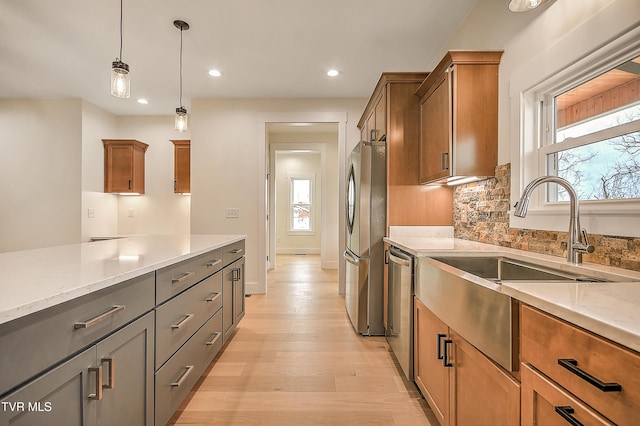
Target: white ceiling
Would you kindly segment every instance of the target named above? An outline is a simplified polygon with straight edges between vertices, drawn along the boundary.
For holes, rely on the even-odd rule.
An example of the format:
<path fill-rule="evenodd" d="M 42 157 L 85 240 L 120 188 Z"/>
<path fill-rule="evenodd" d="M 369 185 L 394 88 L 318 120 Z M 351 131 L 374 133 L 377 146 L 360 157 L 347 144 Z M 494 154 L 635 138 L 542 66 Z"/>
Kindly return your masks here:
<path fill-rule="evenodd" d="M 184 32 L 183 81 L 183 103 L 189 110 L 191 98 L 338 97 L 369 97 L 381 73 L 387 71 L 425 71 L 477 0 L 212 0 L 124 0 L 124 24 L 123 59 L 131 67 L 131 99 L 117 99 L 108 94 L 111 63 L 119 54 L 119 0 L 0 0 L 0 98 L 82 98 L 114 114 L 173 114 L 179 103 L 179 53 L 180 31 L 173 26 L 174 19 L 186 20 L 192 28 Z M 342 73 L 332 80 L 325 74 L 329 68 L 338 68 Z M 209 77 L 208 70 L 218 68 L 223 74 L 217 78 Z M 148 98 L 150 105 L 140 105 L 135 100 L 140 97 Z"/>

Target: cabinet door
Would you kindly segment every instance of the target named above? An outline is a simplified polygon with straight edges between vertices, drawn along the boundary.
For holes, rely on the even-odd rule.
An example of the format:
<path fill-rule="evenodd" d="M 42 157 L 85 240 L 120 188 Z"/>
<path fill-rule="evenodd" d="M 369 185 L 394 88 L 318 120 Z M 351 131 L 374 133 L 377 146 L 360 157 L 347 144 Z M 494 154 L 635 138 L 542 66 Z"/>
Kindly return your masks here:
<path fill-rule="evenodd" d="M 128 192 L 133 190 L 133 176 L 134 154 L 133 146 L 121 145 L 110 145 L 107 149 L 106 155 L 108 164 L 105 165 L 105 173 L 110 173 L 105 176 L 105 192 Z"/>
<path fill-rule="evenodd" d="M 173 140 L 174 146 L 174 193 L 190 193 L 190 140 Z"/>
<path fill-rule="evenodd" d="M 235 272 L 234 272 L 232 277 L 234 281 L 233 292 L 234 303 L 233 310 L 234 325 L 236 327 L 245 314 L 245 259 L 243 258 L 233 264 Z"/>
<path fill-rule="evenodd" d="M 602 417 L 579 400 L 551 381 L 533 369 L 527 364 L 522 364 L 522 422 L 522 426 L 566 426 L 569 422 L 568 417 L 576 420 L 585 426 L 606 425 L 614 424 Z"/>
<path fill-rule="evenodd" d="M 449 424 L 449 368 L 444 366 L 444 342 L 447 338 L 449 331 L 448 326 L 427 309 L 418 299 L 414 297 L 414 373 L 416 383 L 442 426 Z"/>
<path fill-rule="evenodd" d="M 95 345 L 83 352 L 2 399 L 0 410 L 0 425 L 4 426 L 13 425 L 63 425 L 67 426 L 80 425 L 96 425 L 97 400 L 93 396 L 90 400 L 90 393 L 95 392 L 99 384 L 97 380 L 98 374 L 96 370 L 90 372 L 89 368 L 95 367 L 96 351 Z"/>
<path fill-rule="evenodd" d="M 420 163 L 419 174 L 420 182 L 424 183 L 445 177 L 450 176 L 451 152 L 452 122 L 451 89 L 451 72 L 446 71 L 434 85 L 435 87 L 422 102 L 421 107 L 420 138 Z"/>
<path fill-rule="evenodd" d="M 102 365 L 103 377 L 103 396 L 98 405 L 98 423 L 104 425 L 154 425 L 154 392 L 153 387 L 154 367 L 154 313 L 149 313 L 97 344 L 98 363 Z"/>
<path fill-rule="evenodd" d="M 451 330 L 451 338 L 454 342 L 449 361 L 454 365 L 450 378 L 451 424 L 467 425 L 518 426 L 520 421 L 520 387 L 516 381 L 479 351 Z"/>
<path fill-rule="evenodd" d="M 223 303 L 222 307 L 223 313 L 223 344 L 225 343 L 233 330 L 234 320 L 233 312 L 234 298 L 234 270 L 233 263 L 223 269 Z"/>
<path fill-rule="evenodd" d="M 387 128 L 387 97 L 386 90 L 383 90 L 382 94 L 375 107 L 375 118 L 376 140 L 380 140 L 386 138 Z"/>

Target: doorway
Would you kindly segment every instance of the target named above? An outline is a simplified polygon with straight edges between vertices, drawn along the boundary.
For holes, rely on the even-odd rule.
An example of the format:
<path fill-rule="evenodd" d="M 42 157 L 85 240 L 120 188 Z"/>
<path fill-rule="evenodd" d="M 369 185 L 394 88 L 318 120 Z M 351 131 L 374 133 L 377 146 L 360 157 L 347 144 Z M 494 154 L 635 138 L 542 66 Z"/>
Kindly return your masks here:
<path fill-rule="evenodd" d="M 312 151 L 321 156 L 321 184 L 318 192 L 321 211 L 318 217 L 320 233 L 320 256 L 322 268 L 340 270 L 341 252 L 344 248 L 344 205 L 338 201 L 344 199 L 344 176 L 346 128 L 346 113 L 270 113 L 264 115 L 258 123 L 260 139 L 258 145 L 263 161 L 259 161 L 259 166 L 265 167 L 259 175 L 263 177 L 259 185 L 265 190 L 260 192 L 259 208 L 264 211 L 265 227 L 260 227 L 258 245 L 260 257 L 265 260 L 264 267 L 259 272 L 260 283 L 264 283 L 266 293 L 266 281 L 267 269 L 272 268 L 271 261 L 275 262 L 277 236 L 276 228 L 277 214 L 275 210 L 275 180 L 278 172 L 274 170 L 276 152 L 299 151 Z M 332 139 L 328 140 L 313 136 L 301 136 L 306 133 L 310 135 L 327 126 L 331 127 Z M 278 131 L 289 135 L 273 137 Z"/>

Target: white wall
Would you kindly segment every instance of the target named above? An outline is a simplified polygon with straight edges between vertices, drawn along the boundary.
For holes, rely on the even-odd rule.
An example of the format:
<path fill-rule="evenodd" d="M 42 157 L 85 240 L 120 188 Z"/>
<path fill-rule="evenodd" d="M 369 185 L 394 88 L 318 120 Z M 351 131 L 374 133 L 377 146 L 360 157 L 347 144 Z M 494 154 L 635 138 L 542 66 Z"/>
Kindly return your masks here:
<path fill-rule="evenodd" d="M 117 117 L 99 108 L 88 102 L 83 101 L 82 114 L 82 176 L 81 241 L 86 242 L 92 237 L 114 235 L 118 234 L 118 195 L 104 193 L 104 152 L 102 139 L 118 138 Z M 88 212 L 90 208 L 94 212 L 94 217 L 89 217 Z"/>
<path fill-rule="evenodd" d="M 165 116 L 132 116 L 118 117 L 118 130 L 120 138 L 135 139 L 150 145 L 145 154 L 145 194 L 141 196 L 114 196 L 119 198 L 117 216 L 119 234 L 190 234 L 190 196 L 173 193 L 174 169 L 174 145 L 170 140 L 185 139 L 190 139 L 189 132 L 181 133 L 174 130 L 174 118 L 171 114 Z"/>
<path fill-rule="evenodd" d="M 260 269 L 265 269 L 265 259 L 258 259 L 260 232 L 264 236 L 265 218 L 258 215 L 260 199 L 264 199 L 265 185 L 264 176 L 258 176 L 258 171 L 265 168 L 265 147 L 259 147 L 259 121 L 268 113 L 347 112 L 346 146 L 343 150 L 350 150 L 358 141 L 357 123 L 368 99 L 324 99 L 194 99 L 191 104 L 192 168 L 191 233 L 202 233 L 246 234 L 247 262 L 246 270 L 247 288 L 249 292 L 265 292 L 266 282 L 259 282 Z M 225 219 L 225 208 L 240 208 L 240 217 L 236 219 Z M 332 255 L 337 263 L 340 258 L 340 247 Z M 338 241 L 327 245 L 342 247 L 344 242 Z"/>
<path fill-rule="evenodd" d="M 321 153 L 316 151 L 304 152 L 295 152 L 279 151 L 275 157 L 275 178 L 276 224 L 276 252 L 286 254 L 320 254 L 321 242 L 321 233 L 323 232 L 321 216 L 323 209 L 321 197 L 321 189 L 323 185 L 323 176 L 321 166 Z M 313 198 L 315 217 L 314 216 L 313 234 L 309 235 L 301 234 L 290 234 L 289 229 L 290 212 L 289 207 L 290 198 L 289 189 L 289 176 L 310 176 L 314 178 Z M 332 192 L 333 197 L 337 197 L 337 187 Z M 335 217 L 332 222 L 336 224 Z M 337 233 L 337 229 L 331 230 Z"/>
<path fill-rule="evenodd" d="M 504 50 L 499 71 L 499 111 L 498 164 L 511 163 L 511 196 L 513 204 L 526 184 L 539 174 L 537 170 L 525 170 L 520 160 L 524 137 L 533 140 L 534 129 L 531 122 L 524 123 L 529 127 L 522 131 L 523 93 L 586 57 L 599 48 L 626 34 L 640 25 L 640 0 L 557 0 L 535 10 L 523 13 L 513 13 L 508 10 L 507 1 L 479 0 L 467 17 L 430 66 L 435 66 L 445 51 L 455 49 Z M 625 214 L 617 216 L 603 215 L 584 202 L 581 206 L 582 225 L 592 233 L 609 235 L 638 236 L 638 223 L 637 214 Z M 537 211 L 530 209 L 526 219 L 511 218 L 511 227 L 567 231 L 568 208 L 561 206 L 555 210 L 546 206 Z"/>
<path fill-rule="evenodd" d="M 0 209 L 0 252 L 20 250 L 78 242 L 81 234 L 81 199 L 82 181 L 81 158 L 81 114 L 82 104 L 80 100 L 0 100 L 0 127 L 2 134 L 0 141 L 0 198 L 2 205 Z"/>

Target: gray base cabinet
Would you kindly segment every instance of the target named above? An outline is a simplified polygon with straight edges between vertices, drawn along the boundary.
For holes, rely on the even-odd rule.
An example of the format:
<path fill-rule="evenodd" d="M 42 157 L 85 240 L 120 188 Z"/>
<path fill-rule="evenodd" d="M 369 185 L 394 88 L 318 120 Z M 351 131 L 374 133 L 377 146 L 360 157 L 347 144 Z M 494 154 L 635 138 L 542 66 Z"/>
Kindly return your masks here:
<path fill-rule="evenodd" d="M 223 318 L 224 336 L 223 343 L 226 343 L 233 333 L 240 320 L 244 317 L 245 311 L 245 282 L 244 275 L 245 261 L 244 257 L 224 268 L 223 273 Z"/>
<path fill-rule="evenodd" d="M 153 368 L 154 320 L 151 312 L 34 380 L 2 399 L 2 409 L 0 413 L 0 425 L 117 425 L 122 424 L 153 425 L 153 390 L 152 386 Z"/>
<path fill-rule="evenodd" d="M 86 425 L 133 425 L 140 426 L 165 425 L 234 331 L 245 312 L 244 250 L 245 242 L 241 240 L 114 285 L 104 289 L 0 325 L 0 426 Z"/>

